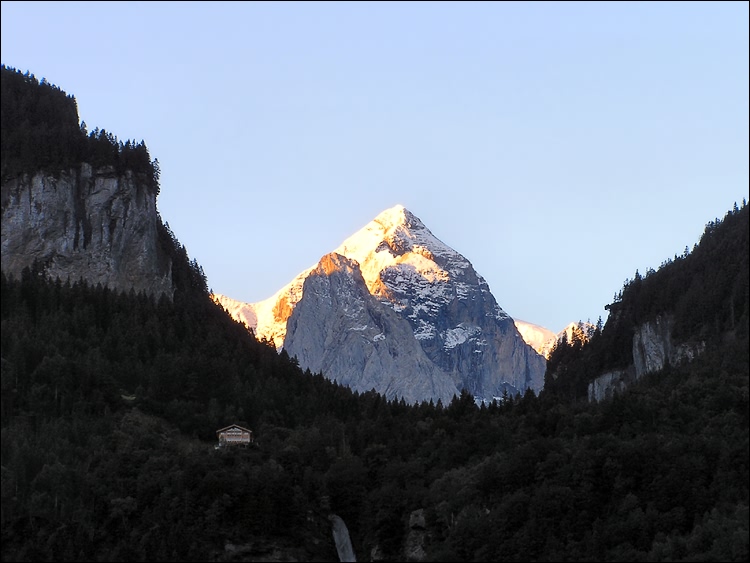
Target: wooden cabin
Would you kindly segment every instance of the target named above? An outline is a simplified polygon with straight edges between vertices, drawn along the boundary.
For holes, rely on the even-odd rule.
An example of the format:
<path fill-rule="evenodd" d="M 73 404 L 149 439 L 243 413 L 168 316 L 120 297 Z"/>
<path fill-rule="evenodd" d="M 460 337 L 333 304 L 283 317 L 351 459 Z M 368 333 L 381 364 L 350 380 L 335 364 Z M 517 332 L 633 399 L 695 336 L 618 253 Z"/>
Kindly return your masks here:
<path fill-rule="evenodd" d="M 219 446 L 230 446 L 241 445 L 246 446 L 252 444 L 254 440 L 252 431 L 238 425 L 234 424 L 216 431 L 217 437 L 219 441 Z"/>

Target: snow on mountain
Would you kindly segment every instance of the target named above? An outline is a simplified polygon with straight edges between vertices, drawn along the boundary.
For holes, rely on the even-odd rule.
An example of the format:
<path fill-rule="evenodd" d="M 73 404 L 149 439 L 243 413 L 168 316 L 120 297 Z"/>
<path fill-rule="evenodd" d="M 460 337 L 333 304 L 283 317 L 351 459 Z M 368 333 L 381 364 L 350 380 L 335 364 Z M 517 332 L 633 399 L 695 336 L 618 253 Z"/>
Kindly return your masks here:
<path fill-rule="evenodd" d="M 545 351 L 548 351 L 548 345 L 550 342 L 554 343 L 557 338 L 557 334 L 550 330 L 544 327 L 518 319 L 513 320 L 519 332 L 527 344 L 531 346 L 540 354 L 549 357 Z"/>
<path fill-rule="evenodd" d="M 238 303 L 224 296 L 214 296 L 234 317 L 245 321 L 259 339 L 264 337 L 314 366 L 329 366 L 327 376 L 343 381 L 351 381 L 351 370 L 333 356 L 349 353 L 331 340 L 316 344 L 321 350 L 311 349 L 315 340 L 308 331 L 326 332 L 332 335 L 367 334 L 367 347 L 355 346 L 357 352 L 352 357 L 372 374 L 372 381 L 384 381 L 385 365 L 392 372 L 402 366 L 406 378 L 416 379 L 406 372 L 427 361 L 431 362 L 429 386 L 423 376 L 420 389 L 436 389 L 434 397 L 449 400 L 448 390 L 465 388 L 477 397 L 498 396 L 505 388 L 515 393 L 530 387 L 538 392 L 543 384 L 545 361 L 524 341 L 509 315 L 498 305 L 487 284 L 467 259 L 434 236 L 423 222 L 400 204 L 382 212 L 363 228 L 352 235 L 318 264 L 306 270 L 268 299 L 254 304 Z M 405 348 L 379 345 L 374 353 L 371 344 L 386 340 L 390 335 L 380 329 L 389 326 L 403 337 L 403 330 L 391 316 L 377 310 L 386 307 L 408 322 L 410 333 L 426 356 L 426 360 L 398 363 L 383 354 L 401 354 Z M 330 277 L 344 262 L 335 255 L 345 258 L 358 266 L 345 266 L 351 279 L 347 284 L 315 282 L 315 302 L 294 317 L 294 335 L 288 334 L 295 308 L 305 297 L 309 278 Z M 353 299 L 336 293 L 355 286 L 362 282 L 374 300 Z M 420 391 L 407 385 L 401 394 L 414 399 Z M 357 379 L 363 390 L 369 390 L 369 380 Z M 337 326 L 322 326 L 316 315 Z M 388 318 L 380 328 L 367 324 Z M 356 310 L 351 309 L 354 303 L 366 303 Z"/>
<path fill-rule="evenodd" d="M 427 314 L 437 312 L 441 306 L 455 298 L 463 299 L 469 296 L 473 287 L 478 284 L 481 290 L 489 294 L 489 288 L 485 280 L 474 272 L 468 260 L 438 239 L 419 219 L 401 205 L 397 205 L 380 214 L 362 229 L 344 241 L 334 252 L 357 261 L 370 292 L 397 311 L 409 310 L 407 315 L 417 323 L 416 332 L 417 338 L 430 338 L 437 328 L 424 320 Z M 496 303 L 493 312 L 498 320 L 509 319 L 508 315 Z M 447 343 L 454 342 L 456 338 L 449 338 Z"/>
<path fill-rule="evenodd" d="M 470 264 L 465 258 L 436 238 L 422 222 L 401 205 L 397 205 L 380 214 L 366 226 L 345 240 L 334 252 L 357 261 L 370 292 L 399 312 L 409 307 L 411 318 L 418 319 L 421 312 L 435 311 L 438 303 L 451 299 L 453 295 L 466 296 L 470 292 L 467 283 L 457 278 Z M 302 272 L 268 299 L 254 303 L 239 302 L 220 294 L 215 294 L 214 299 L 225 307 L 233 317 L 246 323 L 259 338 L 273 339 L 278 348 L 282 348 L 286 332 L 286 322 L 291 311 L 301 298 L 304 280 L 315 269 L 315 264 Z M 422 321 L 414 334 L 418 338 L 430 338 L 435 332 L 435 327 Z M 510 318 L 498 305 L 494 313 L 498 319 Z M 489 293 L 488 285 L 481 276 L 476 277 Z M 436 259 L 443 263 L 444 267 L 437 265 Z M 401 296 L 395 300 L 389 300 L 394 296 Z"/>
<path fill-rule="evenodd" d="M 298 360 L 300 366 L 314 373 L 320 372 L 342 384 L 361 392 L 375 389 L 389 399 L 402 398 L 411 403 L 429 398 L 449 401 L 460 391 L 450 377 L 427 357 L 418 340 L 414 338 L 412 327 L 408 320 L 381 302 L 369 292 L 357 262 L 333 252 L 321 258 L 317 268 L 305 279 L 303 297 L 297 304 L 288 320 L 284 349 Z"/>
<path fill-rule="evenodd" d="M 306 278 L 315 267 L 313 266 L 300 273 L 288 284 L 283 287 L 269 298 L 259 302 L 253 303 L 240 302 L 220 294 L 213 294 L 212 298 L 226 309 L 233 318 L 247 324 L 248 328 L 252 329 L 259 340 L 263 338 L 274 343 L 278 350 L 282 348 L 286 333 L 287 320 L 292 310 L 301 298 L 303 285 Z"/>
<path fill-rule="evenodd" d="M 255 310 L 254 304 L 238 301 L 220 294 L 212 294 L 212 299 L 221 306 L 236 320 L 245 324 L 255 331 L 257 328 L 257 316 Z"/>
<path fill-rule="evenodd" d="M 451 275 L 458 276 L 471 265 L 466 259 L 435 237 L 423 223 L 400 204 L 383 212 L 362 229 L 344 241 L 334 252 L 358 261 L 364 278 L 372 294 L 377 295 L 383 290 L 380 280 L 380 273 L 389 268 L 397 268 L 398 272 L 404 279 L 394 279 L 392 284 L 397 284 L 416 273 L 425 279 L 421 293 L 435 293 L 425 286 L 436 281 L 448 281 Z M 465 292 L 463 284 L 459 284 L 458 290 Z M 438 266 L 437 261 L 444 263 L 444 267 Z"/>

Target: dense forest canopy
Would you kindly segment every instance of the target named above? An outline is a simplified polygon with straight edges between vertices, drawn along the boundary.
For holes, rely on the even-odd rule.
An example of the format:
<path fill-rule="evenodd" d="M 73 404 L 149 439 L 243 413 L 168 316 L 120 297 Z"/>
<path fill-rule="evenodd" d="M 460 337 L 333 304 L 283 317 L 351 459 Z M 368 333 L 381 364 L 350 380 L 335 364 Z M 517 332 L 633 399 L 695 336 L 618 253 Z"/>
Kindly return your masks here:
<path fill-rule="evenodd" d="M 333 512 L 345 519 L 358 559 L 403 560 L 405 545 L 415 542 L 409 516 L 422 509 L 421 557 L 428 561 L 744 561 L 748 559 L 748 378 L 748 209 L 745 203 L 709 225 L 695 249 L 626 284 L 613 303 L 609 319 L 586 344 L 577 339 L 556 349 L 549 365 L 559 376 L 538 397 L 532 392 L 479 406 L 467 392 L 447 404 L 391 402 L 373 391 L 359 394 L 299 367 L 295 359 L 261 341 L 210 300 L 202 270 L 165 224 L 159 238 L 173 259 L 174 301 L 113 291 L 78 280 L 48 280 L 40 268 L 27 268 L 19 280 L 0 275 L 1 321 L 2 559 L 9 561 L 114 560 L 237 560 L 225 545 L 251 545 L 256 561 L 278 551 L 291 560 L 337 560 L 327 515 Z M 613 400 L 590 405 L 579 391 L 598 370 L 623 363 L 636 323 L 665 311 L 674 312 L 680 336 L 707 340 L 706 351 L 693 362 L 646 376 Z M 56 108 L 48 122 L 58 134 L 90 141 L 77 124 L 73 98 L 26 75 L 3 68 L 3 176 L 78 165 L 93 153 L 69 151 L 7 154 L 6 109 L 31 137 L 52 135 L 37 117 L 25 118 L 19 104 L 33 114 L 43 98 Z M 257 448 L 215 450 L 215 430 L 234 423 L 254 430 Z M 29 90 L 6 108 L 6 81 L 8 92 Z M 119 149 L 99 164 L 117 166 L 123 153 Z"/>
<path fill-rule="evenodd" d="M 159 177 L 159 168 L 157 159 L 152 161 L 144 141 L 137 142 L 130 140 L 123 142 L 110 132 L 97 127 L 88 134 L 85 122 L 80 122 L 75 98 L 43 79 L 40 83 L 33 74 L 1 65 L 0 70 L 2 78 L 0 82 L 0 110 L 2 153 L 0 160 L 0 178 L 3 184 L 8 179 L 24 173 L 35 173 L 41 171 L 54 175 L 85 162 L 95 167 L 112 166 L 117 173 L 127 170 L 143 175 L 148 186 L 158 195 Z"/>

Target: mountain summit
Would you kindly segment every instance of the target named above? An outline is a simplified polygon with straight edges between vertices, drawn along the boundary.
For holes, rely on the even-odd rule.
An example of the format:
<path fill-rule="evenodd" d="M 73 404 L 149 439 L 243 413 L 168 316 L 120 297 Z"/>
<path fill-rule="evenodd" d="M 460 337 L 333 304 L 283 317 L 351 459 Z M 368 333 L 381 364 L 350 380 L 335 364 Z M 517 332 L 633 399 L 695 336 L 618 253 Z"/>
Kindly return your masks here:
<path fill-rule="evenodd" d="M 390 398 L 399 397 L 411 402 L 434 399 L 448 402 L 464 388 L 479 399 L 489 399 L 508 393 L 542 389 L 546 360 L 524 342 L 511 318 L 499 307 L 487 284 L 467 259 L 434 236 L 421 220 L 400 204 L 382 213 L 267 300 L 253 304 L 241 303 L 219 295 L 214 298 L 239 320 L 246 322 L 259 338 L 266 338 L 299 359 L 300 365 L 363 392 L 373 388 Z"/>

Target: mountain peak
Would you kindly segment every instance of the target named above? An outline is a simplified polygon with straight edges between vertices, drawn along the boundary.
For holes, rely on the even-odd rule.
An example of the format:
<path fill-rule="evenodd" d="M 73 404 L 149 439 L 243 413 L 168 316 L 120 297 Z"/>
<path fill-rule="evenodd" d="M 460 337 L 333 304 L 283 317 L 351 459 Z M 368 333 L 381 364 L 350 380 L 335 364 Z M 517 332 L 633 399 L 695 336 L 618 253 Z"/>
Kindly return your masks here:
<path fill-rule="evenodd" d="M 342 255 L 334 252 L 332 252 L 323 256 L 316 267 L 313 271 L 319 274 L 323 274 L 329 276 L 336 272 L 340 272 L 342 271 L 351 273 L 359 270 L 359 266 L 357 262 L 349 259 Z"/>
<path fill-rule="evenodd" d="M 375 217 L 372 223 L 378 223 L 386 233 L 402 226 L 408 229 L 414 229 L 425 228 L 424 223 L 401 204 L 395 206 L 385 210 Z"/>
<path fill-rule="evenodd" d="M 510 317 L 499 307 L 485 280 L 475 271 L 469 260 L 437 238 L 422 221 L 401 204 L 385 210 L 273 296 L 252 306 L 256 322 L 252 328 L 300 360 L 300 365 L 323 373 L 360 391 L 376 387 L 380 393 L 405 395 L 411 400 L 434 398 L 449 401 L 458 389 L 465 388 L 476 397 L 489 398 L 500 395 L 505 388 L 518 393 L 528 388 L 541 389 L 546 361 L 522 340 Z"/>
<path fill-rule="evenodd" d="M 458 277 L 470 267 L 468 260 L 434 236 L 419 218 L 400 204 L 382 212 L 363 228 L 346 239 L 335 251 L 359 262 L 363 276 L 370 290 L 374 292 L 381 284 L 381 273 L 388 268 L 398 266 L 410 268 L 429 278 L 435 277 L 433 273 L 442 279 L 448 274 Z"/>

